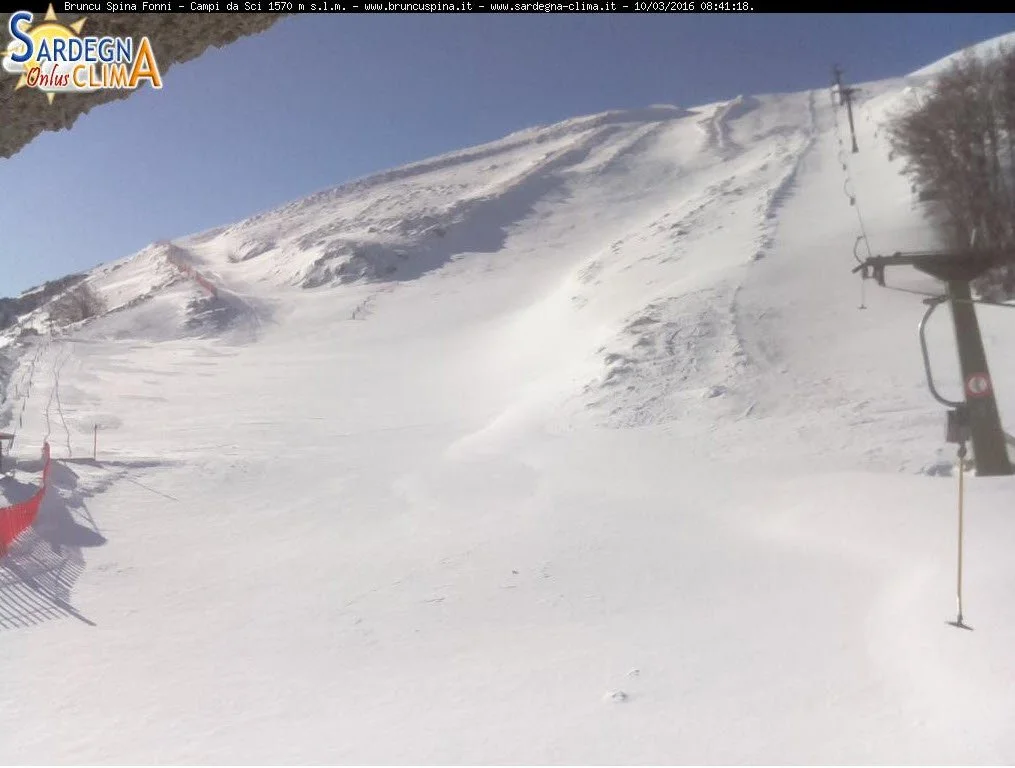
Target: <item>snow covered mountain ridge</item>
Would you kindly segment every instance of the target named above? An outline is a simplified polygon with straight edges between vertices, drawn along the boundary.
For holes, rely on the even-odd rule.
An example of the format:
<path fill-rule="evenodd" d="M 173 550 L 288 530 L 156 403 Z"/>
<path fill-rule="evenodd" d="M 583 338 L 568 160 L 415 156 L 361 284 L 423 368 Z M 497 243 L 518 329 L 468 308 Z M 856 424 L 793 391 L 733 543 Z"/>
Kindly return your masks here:
<path fill-rule="evenodd" d="M 184 239 L 204 244 L 214 240 L 215 255 L 232 263 L 257 261 L 257 267 L 246 270 L 249 275 L 307 288 L 364 281 L 409 280 L 471 250 L 496 247 L 496 243 L 487 243 L 485 212 L 494 212 L 494 228 L 511 227 L 511 216 L 525 216 L 527 203 L 547 193 L 540 185 L 560 185 L 578 155 L 611 136 L 629 132 L 629 126 L 638 126 L 648 139 L 666 123 L 711 109 L 717 112 L 704 120 L 710 141 L 718 146 L 726 139 L 719 131 L 749 99 L 741 97 L 721 106 L 710 105 L 695 111 L 660 104 L 643 110 L 615 111 L 571 119 L 553 125 L 522 130 L 494 142 L 373 175 L 326 190 L 237 223 Z M 146 275 L 137 275 L 138 285 L 117 279 L 111 311 L 118 311 L 129 302 L 143 302 L 171 283 L 158 255 L 162 242 L 126 259 L 92 271 L 90 282 L 102 285 L 109 274 L 132 262 Z M 990 56 L 1003 46 L 1015 45 L 1015 32 L 980 43 L 912 73 L 910 82 L 923 83 L 964 54 Z M 47 309 L 23 314 L 13 333 L 46 326 Z M 410 212 L 397 205 L 392 190 L 418 196 L 418 203 Z M 518 153 L 519 148 L 536 146 L 543 150 L 538 155 Z M 623 139 L 615 146 L 619 161 L 627 149 Z"/>
<path fill-rule="evenodd" d="M 0 702 L 0 759 L 9 762 L 340 762 L 487 763 L 1010 762 L 1015 698 L 1004 670 L 1014 638 L 1011 479 L 969 480 L 966 582 L 973 633 L 954 631 L 955 464 L 940 408 L 928 394 L 914 328 L 923 311 L 919 295 L 861 285 L 850 273 L 861 217 L 876 253 L 934 245 L 917 201 L 886 143 L 884 125 L 929 79 L 920 75 L 866 84 L 856 112 L 859 154 L 840 153 L 844 119 L 826 89 L 579 117 L 356 181 L 213 231 L 163 242 L 89 273 L 81 283 L 22 316 L 2 335 L 11 370 L 3 409 L 16 432 L 17 476 L 2 478 L 10 502 L 32 491 L 42 439 L 53 445 L 52 484 L 35 527 L 0 565 L 0 642 L 8 653 Z M 1003 415 L 1015 414 L 1011 321 L 997 308 L 980 312 Z M 938 387 L 959 391 L 951 329 L 943 321 L 929 330 Z M 934 281 L 900 273 L 890 287 L 935 292 Z"/>

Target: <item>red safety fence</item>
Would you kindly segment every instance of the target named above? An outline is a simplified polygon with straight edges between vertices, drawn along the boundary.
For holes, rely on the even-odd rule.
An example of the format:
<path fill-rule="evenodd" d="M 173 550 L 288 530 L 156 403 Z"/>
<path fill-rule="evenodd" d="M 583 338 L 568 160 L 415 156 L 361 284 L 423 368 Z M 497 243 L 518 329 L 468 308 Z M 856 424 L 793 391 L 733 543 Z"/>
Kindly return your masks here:
<path fill-rule="evenodd" d="M 218 293 L 217 289 L 214 284 L 206 278 L 190 264 L 181 258 L 174 252 L 175 246 L 170 245 L 165 258 L 182 273 L 191 279 L 213 297 L 217 297 Z"/>
<path fill-rule="evenodd" d="M 218 294 L 216 287 L 200 273 L 194 270 L 193 275 L 194 280 L 207 292 L 214 297 Z"/>
<path fill-rule="evenodd" d="M 51 464 L 50 447 L 47 441 L 42 450 L 43 468 L 41 486 L 31 498 L 8 507 L 0 508 L 0 558 L 6 554 L 10 545 L 26 530 L 34 523 L 47 488 Z"/>

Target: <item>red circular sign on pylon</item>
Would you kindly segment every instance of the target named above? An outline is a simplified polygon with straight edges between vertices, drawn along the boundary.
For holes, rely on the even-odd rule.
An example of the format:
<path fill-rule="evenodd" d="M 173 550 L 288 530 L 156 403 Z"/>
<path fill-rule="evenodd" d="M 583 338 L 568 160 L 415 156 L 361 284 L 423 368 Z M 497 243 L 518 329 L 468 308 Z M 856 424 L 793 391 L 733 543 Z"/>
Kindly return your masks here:
<path fill-rule="evenodd" d="M 975 398 L 986 397 L 990 395 L 992 391 L 990 377 L 985 373 L 975 373 L 968 376 L 966 380 L 965 389 L 968 396 Z"/>

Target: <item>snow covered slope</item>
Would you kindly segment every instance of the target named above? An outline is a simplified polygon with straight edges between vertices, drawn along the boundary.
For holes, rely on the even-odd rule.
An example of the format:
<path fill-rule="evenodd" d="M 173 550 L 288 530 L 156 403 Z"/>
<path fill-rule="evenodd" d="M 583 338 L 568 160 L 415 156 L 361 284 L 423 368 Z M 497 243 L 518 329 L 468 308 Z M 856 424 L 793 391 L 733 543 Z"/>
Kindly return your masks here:
<path fill-rule="evenodd" d="M 1015 636 L 1012 481 L 969 478 L 966 591 L 971 632 L 953 630 L 955 478 L 940 409 L 927 395 L 914 328 L 923 310 L 917 295 L 868 287 L 865 311 L 851 267 L 860 211 L 875 252 L 931 245 L 899 162 L 889 160 L 882 124 L 906 100 L 909 81 L 870 84 L 857 116 L 861 154 L 840 156 L 837 112 L 826 92 L 746 97 L 690 109 L 666 107 L 577 118 L 349 184 L 218 230 L 155 245 L 86 278 L 105 308 L 94 318 L 55 329 L 45 306 L 10 330 L 6 354 L 18 358 L 6 390 L 20 468 L 3 486 L 9 499 L 30 491 L 43 438 L 53 444 L 55 485 L 37 525 L 0 568 L 0 760 L 7 762 L 366 762 L 371 763 L 1008 762 L 1015 758 L 1015 691 L 1008 661 Z M 981 311 L 1003 413 L 1015 418 L 1015 332 L 1003 309 Z M 958 386 L 947 318 L 940 314 L 931 338 L 942 389 Z M 922 290 L 934 285 L 900 273 L 894 285 Z M 97 424 L 99 462 L 90 460 Z"/>
<path fill-rule="evenodd" d="M 1015 31 L 989 39 L 978 43 L 920 69 L 911 74 L 915 76 L 937 75 L 942 73 L 964 56 L 971 54 L 983 58 L 995 56 L 999 51 L 1006 48 L 1010 49 L 1015 43 Z"/>

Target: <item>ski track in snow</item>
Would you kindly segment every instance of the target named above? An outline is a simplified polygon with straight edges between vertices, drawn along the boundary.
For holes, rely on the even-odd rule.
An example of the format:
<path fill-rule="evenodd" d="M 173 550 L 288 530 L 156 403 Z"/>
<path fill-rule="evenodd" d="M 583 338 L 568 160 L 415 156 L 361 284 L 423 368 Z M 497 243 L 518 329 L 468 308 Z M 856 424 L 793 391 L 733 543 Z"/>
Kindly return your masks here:
<path fill-rule="evenodd" d="M 741 285 L 735 281 L 710 289 L 706 299 L 696 301 L 694 293 L 661 299 L 633 315 L 623 329 L 621 346 L 605 355 L 606 372 L 599 385 L 589 384 L 585 393 L 598 393 L 589 407 L 608 413 L 604 423 L 625 427 L 657 423 L 674 419 L 689 410 L 699 409 L 701 399 L 723 398 L 735 388 L 748 360 L 737 324 L 736 298 Z M 791 191 L 802 159 L 812 147 L 816 128 L 813 92 L 808 97 L 809 123 L 799 135 L 779 132 L 776 152 L 782 172 L 773 184 L 767 180 L 768 162 L 759 168 L 757 181 L 736 171 L 718 183 L 705 188 L 686 214 L 674 222 L 659 221 L 659 230 L 675 230 L 678 239 L 690 236 L 695 248 L 703 247 L 696 234 L 708 225 L 708 216 L 720 217 L 735 198 L 758 200 L 746 218 L 757 223 L 757 247 L 750 257 L 754 262 L 766 254 L 774 242 L 778 210 Z M 710 146 L 718 146 L 723 162 L 729 162 L 740 148 L 731 140 L 728 122 L 756 107 L 755 101 L 740 98 L 718 108 L 707 122 Z M 676 258 L 668 243 L 666 259 Z"/>

